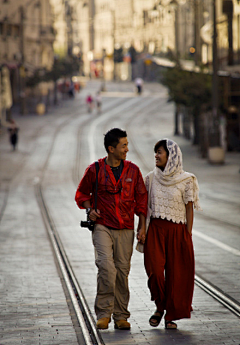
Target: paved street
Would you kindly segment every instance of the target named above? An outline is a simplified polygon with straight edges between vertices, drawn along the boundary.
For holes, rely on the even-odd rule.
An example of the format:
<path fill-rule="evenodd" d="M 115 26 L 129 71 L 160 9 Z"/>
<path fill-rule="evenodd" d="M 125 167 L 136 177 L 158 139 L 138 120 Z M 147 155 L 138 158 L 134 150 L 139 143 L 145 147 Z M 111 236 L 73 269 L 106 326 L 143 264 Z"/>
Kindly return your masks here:
<path fill-rule="evenodd" d="M 90 309 L 95 319 L 93 304 L 96 290 L 96 270 L 90 231 L 79 228 L 79 221 L 85 219 L 85 212 L 78 209 L 74 201 L 75 190 L 86 166 L 96 159 L 105 155 L 103 144 L 103 135 L 110 127 L 120 127 L 127 130 L 130 150 L 127 158 L 140 166 L 143 176 L 154 168 L 153 146 L 160 138 L 167 137 L 177 141 L 182 149 L 184 169 L 197 175 L 200 187 L 200 201 L 203 211 L 196 213 L 193 236 L 196 260 L 196 274 L 210 282 L 222 291 L 240 303 L 240 210 L 240 153 L 227 153 L 225 166 L 213 166 L 199 157 L 198 151 L 185 138 L 173 136 L 173 105 L 167 102 L 167 90 L 158 84 L 146 84 L 142 97 L 135 96 L 133 83 L 106 83 L 107 91 L 103 96 L 103 105 L 102 114 L 97 115 L 95 108 L 91 114 L 87 113 L 85 98 L 89 91 L 94 95 L 101 85 L 95 81 L 89 83 L 74 100 L 66 100 L 43 116 L 29 115 L 23 117 L 17 116 L 16 120 L 20 127 L 20 137 L 18 150 L 12 153 L 8 139 L 7 132 L 3 129 L 0 135 L 0 213 L 1 225 L 0 238 L 1 242 L 0 251 L 1 266 L 0 271 L 0 344 L 81 344 L 81 330 L 77 327 L 62 278 L 55 264 L 52 250 L 35 196 L 35 184 L 41 181 L 44 199 Z M 192 319 L 178 321 L 178 330 L 174 332 L 164 330 L 162 321 L 160 328 L 152 329 L 147 322 L 154 309 L 147 286 L 147 279 L 144 269 L 142 255 L 134 250 L 130 279 L 130 305 L 132 330 L 124 332 L 114 330 L 112 321 L 108 330 L 100 332 L 106 345 L 115 344 L 125 345 L 138 344 L 184 344 L 199 345 L 240 344 L 240 319 L 195 285 Z"/>

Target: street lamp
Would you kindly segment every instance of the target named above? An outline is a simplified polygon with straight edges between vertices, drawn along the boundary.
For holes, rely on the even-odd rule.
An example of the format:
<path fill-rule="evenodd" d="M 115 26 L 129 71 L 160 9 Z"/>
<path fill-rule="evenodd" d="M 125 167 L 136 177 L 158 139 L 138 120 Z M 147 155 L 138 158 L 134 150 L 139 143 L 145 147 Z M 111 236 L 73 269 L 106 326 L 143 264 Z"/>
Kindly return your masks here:
<path fill-rule="evenodd" d="M 219 90 L 218 79 L 218 63 L 217 52 L 218 54 L 217 45 L 217 38 L 216 15 L 216 0 L 212 0 L 213 18 L 213 34 L 212 51 L 213 55 L 212 57 L 213 63 L 212 61 L 213 66 L 212 87 L 212 120 L 210 132 L 209 143 L 209 148 L 208 155 L 210 163 L 224 163 L 224 151 L 220 144 L 219 121 L 219 116 L 218 111 L 219 103 L 218 94 Z"/>
<path fill-rule="evenodd" d="M 174 9 L 175 15 L 174 29 L 175 31 L 175 48 L 177 64 L 179 61 L 179 41 L 178 32 L 179 28 L 178 19 L 178 7 L 179 5 L 177 0 L 172 0 L 170 3 Z"/>
<path fill-rule="evenodd" d="M 212 104 L 213 126 L 212 135 L 211 142 L 212 140 L 212 145 L 219 145 L 218 116 L 218 107 L 219 103 L 218 96 L 218 64 L 217 35 L 216 20 L 216 0 L 212 0 L 213 10 L 213 30 L 212 57 L 213 68 L 212 85 Z"/>

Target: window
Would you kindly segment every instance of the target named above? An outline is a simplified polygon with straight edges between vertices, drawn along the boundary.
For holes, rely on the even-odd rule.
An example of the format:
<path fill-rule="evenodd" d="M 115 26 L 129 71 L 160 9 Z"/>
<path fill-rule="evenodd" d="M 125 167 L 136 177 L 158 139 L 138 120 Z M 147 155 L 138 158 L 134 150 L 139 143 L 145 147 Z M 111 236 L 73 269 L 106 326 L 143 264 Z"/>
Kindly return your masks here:
<path fill-rule="evenodd" d="M 12 32 L 12 26 L 13 25 L 9 24 L 7 26 L 7 36 L 11 36 Z"/>

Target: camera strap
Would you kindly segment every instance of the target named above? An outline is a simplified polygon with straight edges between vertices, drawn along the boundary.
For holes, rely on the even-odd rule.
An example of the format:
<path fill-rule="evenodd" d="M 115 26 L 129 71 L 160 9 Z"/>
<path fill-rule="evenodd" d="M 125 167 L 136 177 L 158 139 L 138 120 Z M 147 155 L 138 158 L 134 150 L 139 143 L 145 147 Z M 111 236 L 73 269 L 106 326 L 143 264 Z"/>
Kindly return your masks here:
<path fill-rule="evenodd" d="M 95 210 L 97 213 L 97 198 L 98 182 L 98 178 L 99 166 L 99 162 L 97 161 L 95 162 L 96 174 L 96 181 L 95 196 Z"/>

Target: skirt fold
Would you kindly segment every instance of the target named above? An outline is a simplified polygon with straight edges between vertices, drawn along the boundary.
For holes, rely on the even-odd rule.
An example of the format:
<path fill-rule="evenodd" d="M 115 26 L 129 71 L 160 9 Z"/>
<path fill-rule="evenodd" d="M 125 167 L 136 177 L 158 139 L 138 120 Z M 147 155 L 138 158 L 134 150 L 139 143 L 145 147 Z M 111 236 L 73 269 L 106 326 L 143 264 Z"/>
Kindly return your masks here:
<path fill-rule="evenodd" d="M 188 232 L 185 224 L 177 224 L 170 221 L 159 219 L 151 219 L 144 249 L 144 261 L 145 267 L 148 277 L 148 284 L 151 294 L 151 299 L 154 300 L 158 311 L 162 311 L 166 310 L 165 319 L 170 320 L 175 320 L 185 318 L 190 318 L 192 300 L 193 296 L 194 282 L 194 255 L 192 237 Z"/>

